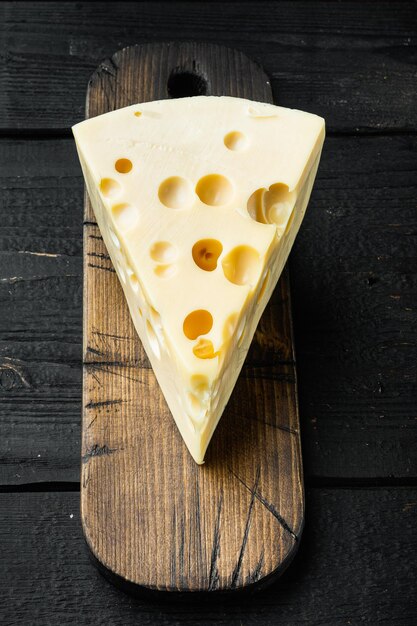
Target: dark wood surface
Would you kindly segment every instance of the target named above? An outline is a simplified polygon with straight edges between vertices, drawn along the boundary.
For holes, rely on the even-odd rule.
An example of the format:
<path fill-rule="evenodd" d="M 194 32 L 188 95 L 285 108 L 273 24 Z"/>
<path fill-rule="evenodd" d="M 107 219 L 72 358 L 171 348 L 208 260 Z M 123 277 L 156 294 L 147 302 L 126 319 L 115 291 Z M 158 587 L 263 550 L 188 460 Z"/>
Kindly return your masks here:
<path fill-rule="evenodd" d="M 100 62 L 122 47 L 147 42 L 191 39 L 223 44 L 238 48 L 261 63 L 272 80 L 275 99 L 285 106 L 298 108 L 301 101 L 305 109 L 325 117 L 329 131 L 346 131 L 416 130 L 417 110 L 415 106 L 415 41 L 416 19 L 414 2 L 381 2 L 377 11 L 373 1 L 363 2 L 289 2 L 219 2 L 141 2 L 136 9 L 128 1 L 97 6 L 94 2 L 55 3 L 5 2 L 0 5 L 0 55 L 5 60 L 1 72 L 4 88 L 0 91 L 1 128 L 64 129 L 84 118 L 85 84 Z"/>
<path fill-rule="evenodd" d="M 185 447 L 133 325 L 125 298 L 99 231 L 91 203 L 86 196 L 84 213 L 83 392 L 81 504 L 84 535 L 95 558 L 112 574 L 138 587 L 173 593 L 200 592 L 229 592 L 264 585 L 266 579 L 277 578 L 293 559 L 299 545 L 304 524 L 304 494 L 289 275 L 285 270 L 259 323 L 248 358 L 207 452 L 204 465 L 197 465 Z M 262 69 L 240 52 L 222 45 L 186 43 L 131 45 L 100 64 L 89 83 L 86 107 L 88 118 L 125 106 L 165 98 L 170 95 L 200 95 L 195 89 L 204 80 L 205 94 L 244 97 L 257 101 L 273 102 L 269 81 Z"/>
<path fill-rule="evenodd" d="M 218 598 L 207 603 L 184 602 L 176 603 L 132 598 L 110 585 L 92 566 L 83 541 L 80 522 L 78 493 L 24 493 L 0 495 L 0 537 L 2 590 L 0 596 L 1 623 L 7 626 L 73 624 L 80 625 L 203 626 L 275 626 L 279 624 L 298 626 L 370 625 L 415 626 L 417 603 L 414 556 L 412 551 L 417 541 L 417 492 L 416 488 L 336 489 L 311 488 L 307 492 L 307 520 L 302 543 L 296 558 L 278 583 L 255 595 L 235 602 L 225 602 Z"/>
<path fill-rule="evenodd" d="M 416 3 L 376 3 L 302 1 L 290 3 L 132 3 L 1 3 L 0 8 L 0 394 L 0 484 L 6 498 L 0 507 L 0 615 L 4 624 L 210 624 L 329 624 L 385 623 L 401 626 L 415 623 L 417 438 L 416 341 L 416 80 Z M 326 117 L 329 133 L 311 203 L 290 259 L 304 463 L 308 489 L 306 527 L 299 557 L 280 582 L 243 607 L 178 607 L 135 602 L 103 582 L 83 554 L 81 532 L 77 524 L 81 410 L 82 222 L 82 180 L 68 126 L 84 117 L 83 100 L 88 78 L 99 62 L 124 45 L 186 37 L 235 46 L 261 62 L 272 77 L 273 92 L 280 103 L 316 112 Z"/>

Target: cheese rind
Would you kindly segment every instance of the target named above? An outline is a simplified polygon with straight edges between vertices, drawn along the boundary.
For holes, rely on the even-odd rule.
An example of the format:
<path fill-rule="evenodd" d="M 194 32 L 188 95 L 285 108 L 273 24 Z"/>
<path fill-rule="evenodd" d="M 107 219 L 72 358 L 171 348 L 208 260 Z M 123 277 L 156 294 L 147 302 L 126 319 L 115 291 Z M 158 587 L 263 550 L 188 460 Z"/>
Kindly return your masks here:
<path fill-rule="evenodd" d="M 282 271 L 305 211 L 318 166 L 324 135 L 324 121 L 316 115 L 236 98 L 205 96 L 146 103 L 118 110 L 77 124 L 73 130 L 87 187 L 100 230 L 123 288 L 134 324 L 150 360 L 158 381 L 183 438 L 196 462 L 202 463 L 207 446 L 233 389 L 260 317 Z"/>

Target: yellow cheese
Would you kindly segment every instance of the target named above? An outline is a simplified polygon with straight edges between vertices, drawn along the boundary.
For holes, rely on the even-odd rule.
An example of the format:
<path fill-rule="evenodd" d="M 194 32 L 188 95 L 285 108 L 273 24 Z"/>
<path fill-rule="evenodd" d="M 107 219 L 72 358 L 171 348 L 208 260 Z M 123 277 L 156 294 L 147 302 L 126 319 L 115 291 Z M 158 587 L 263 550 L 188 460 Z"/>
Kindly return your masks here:
<path fill-rule="evenodd" d="M 123 288 L 134 324 L 182 437 L 196 462 L 202 464 L 207 447 L 234 387 L 259 320 L 281 273 L 306 209 L 319 162 L 324 136 L 324 119 L 299 111 L 236 98 L 199 97 L 151 102 L 128 107 L 77 124 L 73 130 L 86 183 L 99 227 Z"/>

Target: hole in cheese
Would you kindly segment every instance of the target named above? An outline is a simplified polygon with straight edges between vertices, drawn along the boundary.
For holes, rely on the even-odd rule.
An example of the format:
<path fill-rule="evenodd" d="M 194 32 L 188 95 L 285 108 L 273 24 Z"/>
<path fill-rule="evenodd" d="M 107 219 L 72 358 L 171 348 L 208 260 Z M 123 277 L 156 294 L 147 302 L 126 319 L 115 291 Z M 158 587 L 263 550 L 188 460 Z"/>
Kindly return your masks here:
<path fill-rule="evenodd" d="M 118 271 L 120 277 L 123 283 L 126 284 L 126 276 L 123 268 L 121 264 L 117 261 L 116 262 L 116 267 Z"/>
<path fill-rule="evenodd" d="M 259 303 L 263 297 L 265 293 L 269 280 L 270 272 L 268 269 L 265 275 L 260 289 L 257 298 L 257 303 Z"/>
<path fill-rule="evenodd" d="M 261 188 L 252 193 L 247 202 L 247 210 L 252 219 L 258 222 L 266 224 L 276 224 L 279 235 L 284 232 L 287 224 L 290 220 L 294 207 L 296 199 L 296 191 L 290 192 L 288 186 L 282 183 L 277 183 L 270 186 L 269 189 Z"/>
<path fill-rule="evenodd" d="M 240 131 L 232 131 L 225 135 L 224 139 L 224 143 L 227 148 L 232 151 L 239 151 L 244 149 L 247 147 L 248 143 L 247 137 Z"/>
<path fill-rule="evenodd" d="M 108 198 L 112 198 L 117 196 L 121 191 L 121 186 L 116 180 L 109 178 L 103 178 L 100 182 L 100 190 L 103 195 Z"/>
<path fill-rule="evenodd" d="M 137 277 L 136 274 L 132 273 L 129 276 L 129 278 L 132 288 L 135 293 L 138 293 L 140 288 L 139 282 Z"/>
<path fill-rule="evenodd" d="M 153 307 L 151 305 L 150 310 L 150 316 L 152 320 L 152 321 L 155 325 L 156 326 L 160 326 L 162 327 L 161 321 L 161 317 L 157 310 Z"/>
<path fill-rule="evenodd" d="M 161 316 L 157 310 L 153 306 L 149 306 L 149 313 L 150 319 L 152 323 L 154 331 L 159 341 L 160 346 L 165 346 L 165 338 L 164 333 Z"/>
<path fill-rule="evenodd" d="M 166 179 L 159 185 L 158 196 L 162 204 L 168 208 L 175 209 L 184 209 L 188 208 L 192 205 L 194 198 L 193 190 L 191 183 L 186 179 L 178 176 L 174 176 Z"/>
<path fill-rule="evenodd" d="M 154 273 L 160 278 L 168 278 L 172 277 L 177 273 L 177 269 L 176 265 L 170 264 L 166 265 L 159 265 L 154 269 Z"/>
<path fill-rule="evenodd" d="M 193 393 L 199 397 L 203 397 L 207 396 L 209 389 L 209 384 L 208 379 L 205 375 L 197 374 L 191 377 L 191 386 L 193 390 Z"/>
<path fill-rule="evenodd" d="M 212 239 L 202 239 L 195 243 L 192 249 L 193 260 L 200 269 L 207 271 L 214 271 L 217 267 L 217 261 L 223 250 L 223 247 L 219 240 Z"/>
<path fill-rule="evenodd" d="M 209 175 L 202 177 L 198 182 L 196 186 L 196 192 L 201 201 L 205 204 L 211 206 L 220 206 L 228 204 L 232 200 L 234 193 L 232 183 L 225 177 L 219 174 L 209 174 Z"/>
<path fill-rule="evenodd" d="M 200 339 L 197 343 L 193 348 L 193 352 L 196 357 L 203 359 L 210 359 L 218 356 L 218 352 L 214 351 L 213 343 L 207 339 Z"/>
<path fill-rule="evenodd" d="M 247 203 L 247 210 L 251 218 L 255 221 L 265 224 L 267 223 L 267 221 L 264 210 L 264 201 L 263 199 L 266 192 L 266 188 L 260 188 L 251 194 Z"/>
<path fill-rule="evenodd" d="M 204 406 L 200 398 L 198 398 L 194 393 L 188 392 L 186 396 L 186 402 L 189 414 L 192 418 L 196 419 L 200 418 L 202 413 L 206 410 L 206 406 Z"/>
<path fill-rule="evenodd" d="M 279 182 L 278 184 L 271 186 L 269 190 L 265 195 L 266 209 L 266 213 L 268 221 L 277 225 L 278 229 L 283 232 L 288 222 L 293 211 L 296 197 L 294 192 L 290 192 L 288 186 Z"/>
<path fill-rule="evenodd" d="M 131 161 L 129 159 L 125 158 L 119 158 L 115 163 L 115 168 L 118 173 L 124 174 L 129 173 L 132 169 L 133 165 Z"/>
<path fill-rule="evenodd" d="M 255 284 L 260 270 L 260 258 L 258 252 L 252 247 L 246 245 L 242 245 L 234 248 L 229 252 L 222 262 L 223 271 L 226 278 L 231 282 L 237 285 Z"/>
<path fill-rule="evenodd" d="M 259 104 L 259 109 L 252 106 L 249 106 L 247 110 L 247 114 L 251 117 L 259 120 L 264 119 L 277 118 L 278 116 L 276 112 L 270 106 L 266 105 Z"/>
<path fill-rule="evenodd" d="M 172 244 L 166 241 L 161 241 L 153 244 L 150 250 L 150 256 L 155 262 L 164 264 L 171 263 L 177 259 L 178 253 L 177 248 Z"/>
<path fill-rule="evenodd" d="M 211 329 L 213 325 L 213 318 L 209 311 L 200 309 L 202 310 L 196 310 L 187 315 L 183 323 L 183 331 L 186 337 L 191 340 L 195 340 L 201 335 L 207 334 Z"/>
<path fill-rule="evenodd" d="M 148 319 L 146 322 L 146 331 L 148 340 L 150 347 L 156 358 L 160 359 L 161 354 L 158 339 L 151 322 Z"/>
<path fill-rule="evenodd" d="M 227 319 L 224 325 L 223 332 L 223 339 L 224 343 L 228 342 L 231 338 L 233 335 L 235 331 L 238 319 L 238 313 L 232 313 Z"/>
<path fill-rule="evenodd" d="M 137 209 L 133 206 L 127 203 L 123 203 L 112 206 L 112 212 L 116 222 L 121 229 L 126 230 L 132 228 L 138 222 L 139 216 Z"/>
<path fill-rule="evenodd" d="M 112 242 L 119 251 L 121 249 L 121 245 L 119 240 L 118 238 L 112 229 L 109 228 L 109 235 Z"/>

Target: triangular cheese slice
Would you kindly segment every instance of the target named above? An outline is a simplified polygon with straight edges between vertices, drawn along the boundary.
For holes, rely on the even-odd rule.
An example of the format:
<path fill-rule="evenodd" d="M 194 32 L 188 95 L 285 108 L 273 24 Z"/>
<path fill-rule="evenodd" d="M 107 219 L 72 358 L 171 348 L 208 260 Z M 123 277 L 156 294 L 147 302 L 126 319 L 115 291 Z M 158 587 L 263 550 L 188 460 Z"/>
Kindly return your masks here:
<path fill-rule="evenodd" d="M 202 463 L 209 442 L 231 394 L 261 315 L 279 278 L 304 215 L 318 166 L 324 135 L 324 120 L 316 115 L 232 97 L 201 97 L 150 102 L 124 108 L 77 124 L 73 130 L 87 187 L 99 227 L 124 291 L 133 321 L 170 409 L 188 449 L 197 463 Z"/>

